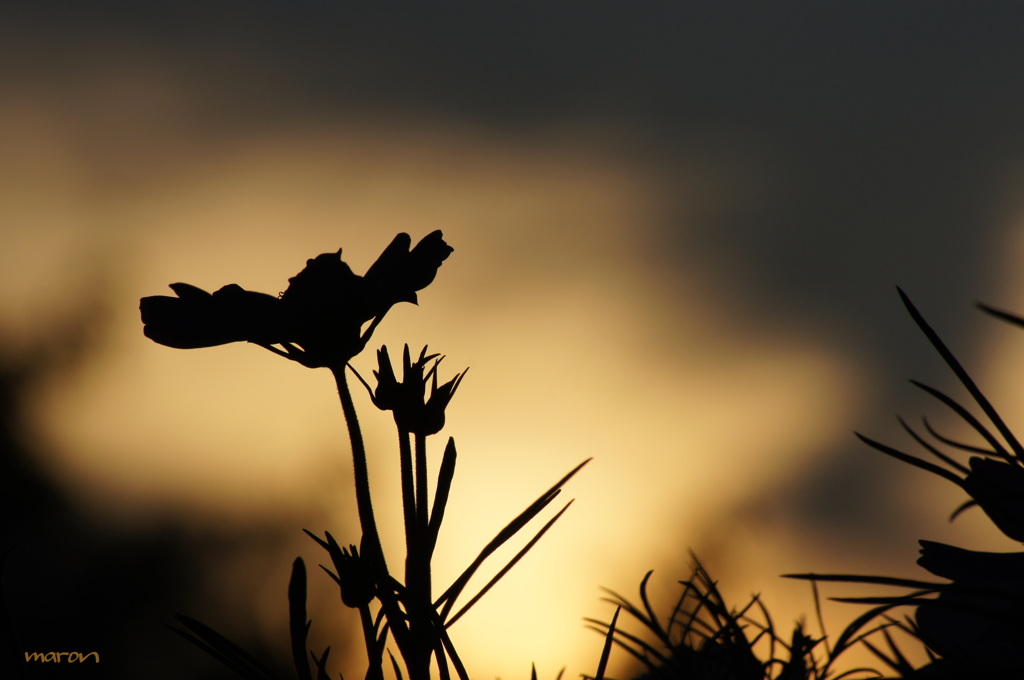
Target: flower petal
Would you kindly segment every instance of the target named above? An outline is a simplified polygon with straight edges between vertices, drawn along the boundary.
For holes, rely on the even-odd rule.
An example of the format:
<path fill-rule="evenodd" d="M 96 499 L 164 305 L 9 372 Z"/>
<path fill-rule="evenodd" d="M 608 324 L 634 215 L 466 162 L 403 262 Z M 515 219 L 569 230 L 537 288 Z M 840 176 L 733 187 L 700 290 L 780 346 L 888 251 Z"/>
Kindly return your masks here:
<path fill-rule="evenodd" d="M 269 295 L 245 290 L 233 283 L 211 294 L 190 284 L 177 283 L 170 286 L 179 297 L 161 296 L 144 297 L 140 302 L 140 310 L 146 336 L 158 343 L 171 347 L 185 349 L 214 346 L 239 341 L 244 341 L 271 344 L 287 340 L 286 328 L 282 318 L 280 300 Z"/>
<path fill-rule="evenodd" d="M 399 302 L 417 303 L 417 293 L 432 282 L 440 265 L 454 250 L 443 240 L 441 231 L 437 230 L 426 236 L 410 251 L 411 240 L 408 234 L 399 233 L 364 275 L 369 313 L 375 316 L 385 313 L 390 307 Z"/>

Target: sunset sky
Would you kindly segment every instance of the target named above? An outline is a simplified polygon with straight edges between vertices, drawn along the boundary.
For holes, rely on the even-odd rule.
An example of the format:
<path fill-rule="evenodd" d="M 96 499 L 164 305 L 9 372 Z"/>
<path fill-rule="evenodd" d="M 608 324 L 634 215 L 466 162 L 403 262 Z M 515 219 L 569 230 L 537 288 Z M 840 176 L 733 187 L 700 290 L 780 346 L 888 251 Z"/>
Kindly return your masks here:
<path fill-rule="evenodd" d="M 0 259 L 0 335 L 9 348 L 26 348 L 82 307 L 98 309 L 96 338 L 83 365 L 31 393 L 32 425 L 46 455 L 36 462 L 86 515 L 121 532 L 155 522 L 295 529 L 288 550 L 243 577 L 244 567 L 214 564 L 227 588 L 257 588 L 259 605 L 235 614 L 284 640 L 287 569 L 297 553 L 313 565 L 327 558 L 299 529 L 325 530 L 356 543 L 347 443 L 330 376 L 279 359 L 252 345 L 179 352 L 143 338 L 137 300 L 180 280 L 212 291 L 229 282 L 275 295 L 315 254 L 337 251 L 360 274 L 399 231 L 418 239 L 438 228 L 455 250 L 417 305 L 396 306 L 370 343 L 443 352 L 442 378 L 471 367 L 447 414 L 461 456 L 434 581 L 450 581 L 505 522 L 580 460 L 595 458 L 564 492 L 575 505 L 524 561 L 452 633 L 475 677 L 525 678 L 533 661 L 542 677 L 594 672 L 602 641 L 581 619 L 611 617 L 601 586 L 632 596 L 647 569 L 662 593 L 686 575 L 692 548 L 737 602 L 760 591 L 782 627 L 813 608 L 807 584 L 781 581 L 782 572 L 839 570 L 916 576 L 917 537 L 993 548 L 979 515 L 944 523 L 961 499 L 953 489 L 864 449 L 852 431 L 902 443 L 895 414 L 950 423 L 944 410 L 913 391 L 908 376 L 954 391 L 953 381 L 901 307 L 895 285 L 907 291 L 1012 422 L 1024 422 L 1018 402 L 1024 335 L 973 310 L 977 301 L 1024 312 L 1024 10 L 1007 4 L 1002 12 L 954 3 L 791 4 L 768 9 L 763 3 L 447 3 L 443 8 L 339 3 L 5 2 L 0 9 Z M 382 514 L 394 518 L 392 550 L 400 546 L 391 423 L 358 392 Z M 375 359 L 369 350 L 352 364 L 368 377 Z M 835 608 L 834 628 L 851 618 L 851 608 Z"/>

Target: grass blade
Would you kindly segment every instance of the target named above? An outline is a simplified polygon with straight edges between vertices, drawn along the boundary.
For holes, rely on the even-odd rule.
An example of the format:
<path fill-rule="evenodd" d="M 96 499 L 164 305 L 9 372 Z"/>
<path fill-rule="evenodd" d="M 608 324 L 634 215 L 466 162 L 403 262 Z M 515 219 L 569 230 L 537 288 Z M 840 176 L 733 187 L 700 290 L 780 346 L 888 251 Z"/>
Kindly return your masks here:
<path fill-rule="evenodd" d="M 969 468 L 941 451 L 927 441 L 912 428 L 906 422 L 901 416 L 898 420 L 905 431 L 908 432 L 915 441 L 937 458 L 959 472 L 965 475 L 969 473 Z M 931 434 L 941 441 L 956 446 L 956 442 L 951 442 L 944 439 L 935 433 L 930 426 L 927 419 L 923 419 L 924 426 Z M 992 454 L 991 452 L 983 450 L 984 453 Z"/>
<path fill-rule="evenodd" d="M 990 433 L 967 409 L 955 400 L 939 390 L 911 379 L 912 384 L 934 397 L 952 410 L 991 445 L 995 454 L 1012 461 L 1012 456 L 998 440 L 995 436 Z M 990 456 L 993 452 L 987 452 Z"/>
<path fill-rule="evenodd" d="M 923 317 L 903 290 L 898 288 L 899 294 L 914 321 L 925 335 L 943 359 L 971 395 L 1005 440 L 1017 457 L 1024 458 L 1024 448 L 1003 421 L 994 408 L 959 362 Z"/>
<path fill-rule="evenodd" d="M 869 446 L 896 459 L 945 478 L 960 486 L 964 485 L 962 479 L 953 473 L 946 469 L 934 464 L 898 450 L 871 439 L 859 433 L 854 433 L 860 440 Z"/>
<path fill-rule="evenodd" d="M 613 616 L 611 621 L 608 625 L 608 632 L 605 639 L 605 642 L 594 679 L 595 680 L 604 680 L 606 670 L 615 634 L 615 628 L 620 610 L 618 607 Z"/>
<path fill-rule="evenodd" d="M 171 630 L 202 649 L 240 676 L 249 680 L 281 680 L 281 678 L 243 649 L 211 628 L 192 618 L 180 614 L 175 617 L 190 631 L 186 631 L 170 626 Z"/>
<path fill-rule="evenodd" d="M 550 519 L 526 545 L 464 606 L 453 616 L 445 622 L 445 627 L 450 627 L 481 598 L 526 554 L 571 505 L 572 501 L 569 501 L 556 515 Z"/>
<path fill-rule="evenodd" d="M 443 604 L 442 619 L 446 618 L 452 607 L 455 600 L 465 587 L 471 577 L 485 560 L 520 530 L 549 504 L 558 494 L 562 486 L 584 466 L 592 459 L 588 458 L 577 466 L 552 486 L 499 532 L 482 550 L 475 560 L 469 566 L 435 602 L 435 607 Z"/>
<path fill-rule="evenodd" d="M 295 558 L 288 589 L 289 611 L 289 625 L 293 660 L 299 680 L 312 680 L 311 672 L 306 644 L 308 633 L 311 623 L 307 620 L 306 605 L 307 585 L 306 572 L 302 558 Z"/>
<path fill-rule="evenodd" d="M 437 487 L 429 517 L 427 554 L 432 555 L 435 547 L 447 503 L 454 474 L 457 456 L 454 439 L 450 437 L 447 443 L 442 459 L 438 475 Z"/>

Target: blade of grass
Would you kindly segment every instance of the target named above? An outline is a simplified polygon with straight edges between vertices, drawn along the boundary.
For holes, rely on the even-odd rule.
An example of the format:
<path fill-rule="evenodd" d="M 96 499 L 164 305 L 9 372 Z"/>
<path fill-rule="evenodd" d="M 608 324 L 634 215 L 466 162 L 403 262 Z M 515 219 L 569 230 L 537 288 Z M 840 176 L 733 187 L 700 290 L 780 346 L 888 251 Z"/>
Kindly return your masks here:
<path fill-rule="evenodd" d="M 999 456 L 996 452 L 979 446 L 975 446 L 960 442 L 944 436 L 937 431 L 931 424 L 927 417 L 923 417 L 922 422 L 927 431 L 937 440 L 954 448 L 971 453 L 975 453 L 987 456 Z"/>
<path fill-rule="evenodd" d="M 847 574 L 831 574 L 799 573 L 797 574 L 783 574 L 782 578 L 828 582 L 853 583 L 863 583 L 901 587 L 916 588 L 924 590 L 933 590 L 942 584 L 909 579 L 890 577 Z"/>
<path fill-rule="evenodd" d="M 306 604 L 307 585 L 306 572 L 302 558 L 295 558 L 288 589 L 289 613 L 289 625 L 293 660 L 299 680 L 312 680 L 312 676 L 309 661 L 307 654 L 306 642 L 311 622 L 307 621 Z"/>
<path fill-rule="evenodd" d="M 991 432 L 961 404 L 941 391 L 914 380 L 910 380 L 911 384 L 919 388 L 935 398 L 952 410 L 966 423 L 991 445 L 995 454 L 1008 460 L 1013 460 L 1013 456 Z"/>
<path fill-rule="evenodd" d="M 549 504 L 558 494 L 564 484 L 592 459 L 588 458 L 574 468 L 539 497 L 529 506 L 508 524 L 482 549 L 480 553 L 469 566 L 435 602 L 435 607 L 443 605 L 442 614 L 442 619 L 446 618 L 450 612 L 455 600 L 465 587 L 471 577 L 485 560 L 520 530 Z"/>
<path fill-rule="evenodd" d="M 613 604 L 622 609 L 647 629 L 655 632 L 660 641 L 668 647 L 671 647 L 671 641 L 667 636 L 663 637 L 659 634 L 659 628 L 656 621 L 652 621 L 647 612 L 639 609 L 628 600 L 611 589 L 604 588 L 605 592 L 609 593 L 612 597 L 603 599 Z M 646 582 L 653 572 L 653 570 L 647 573 L 642 582 Z M 684 589 L 684 600 L 687 592 Z"/>
<path fill-rule="evenodd" d="M 628 632 L 619 628 L 614 629 L 615 643 L 628 652 L 644 662 L 651 670 L 659 666 L 655 664 L 665 665 L 670 658 L 656 647 L 639 636 Z M 583 619 L 591 624 L 588 628 L 606 636 L 611 629 L 611 624 L 591 618 Z"/>
<path fill-rule="evenodd" d="M 569 501 L 555 516 L 551 518 L 525 546 L 464 606 L 454 615 L 444 623 L 448 628 L 453 624 L 494 586 L 537 542 L 564 513 L 573 502 Z"/>
<path fill-rule="evenodd" d="M 608 631 L 594 680 L 604 680 L 605 675 L 613 641 L 615 637 L 615 628 L 620 610 L 617 608 L 608 627 Z"/>
<path fill-rule="evenodd" d="M 945 478 L 962 487 L 962 481 L 960 477 L 942 467 L 903 452 L 871 439 L 859 433 L 854 434 L 863 442 L 869 446 L 896 459 Z"/>
<path fill-rule="evenodd" d="M 439 672 L 440 680 L 451 680 L 451 675 L 447 658 L 444 649 L 443 643 L 437 639 L 434 650 L 434 653 Z"/>
<path fill-rule="evenodd" d="M 877 630 L 886 626 L 878 627 L 860 635 L 857 633 L 869 623 L 894 608 L 900 606 L 914 603 L 913 597 L 909 597 L 901 601 L 890 602 L 869 610 L 857 618 L 846 627 L 837 640 L 833 649 L 833 658 L 837 657 L 844 651 Z"/>
<path fill-rule="evenodd" d="M 949 520 L 951 522 L 957 518 L 961 514 L 965 511 L 969 509 L 978 505 L 977 501 L 971 499 L 966 501 L 956 508 L 950 515 Z"/>
<path fill-rule="evenodd" d="M 242 677 L 252 680 L 282 680 L 277 675 L 243 649 L 201 622 L 186 616 L 178 614 L 175 618 L 190 630 L 184 631 L 170 625 L 170 629 L 218 660 Z"/>
<path fill-rule="evenodd" d="M 454 475 L 457 456 L 454 439 L 450 437 L 445 448 L 438 474 L 438 482 L 430 514 L 428 529 L 428 555 L 432 555 L 438 538 L 440 527 L 442 523 Z"/>
<path fill-rule="evenodd" d="M 977 386 L 963 367 L 923 317 L 903 290 L 898 288 L 898 292 L 910 314 L 912 318 L 960 381 L 968 391 L 1005 440 L 1017 457 L 1024 457 L 1024 448 L 1003 421 L 992 405 Z"/>
<path fill-rule="evenodd" d="M 632 647 L 625 641 L 631 638 L 636 639 L 636 636 L 629 635 L 620 630 L 616 629 L 614 643 L 618 647 L 632 656 L 647 667 L 647 670 L 652 671 L 659 668 L 645 653 Z M 598 622 L 601 626 L 590 625 L 585 628 L 592 630 L 604 636 L 608 634 L 608 623 Z M 593 619 L 586 619 L 589 621 L 597 621 Z M 584 674 L 580 674 L 584 677 L 589 677 Z"/>
<path fill-rule="evenodd" d="M 965 475 L 969 473 L 969 468 L 941 451 L 921 437 L 902 417 L 898 417 L 898 421 L 906 432 L 921 446 L 927 450 L 940 460 L 961 473 Z M 924 426 L 935 436 L 926 419 L 923 419 Z"/>
<path fill-rule="evenodd" d="M 647 584 L 654 570 L 651 570 L 645 575 L 640 584 L 639 589 L 641 601 L 646 611 L 651 630 L 667 645 L 671 646 L 667 631 L 661 626 L 650 602 L 647 592 Z"/>
<path fill-rule="evenodd" d="M 1018 326 L 1024 327 L 1024 319 L 1014 314 L 993 308 L 987 305 L 979 303 L 977 307 L 989 314 L 994 316 L 1002 320 Z"/>
<path fill-rule="evenodd" d="M 439 618 L 435 617 L 434 622 L 435 628 L 445 651 L 452 663 L 460 680 L 469 680 L 468 674 L 445 628 L 441 623 Z"/>
<path fill-rule="evenodd" d="M 321 539 L 307 529 L 303 529 L 304 532 L 315 541 L 324 549 L 329 551 L 329 544 L 326 540 Z"/>
<path fill-rule="evenodd" d="M 388 649 L 388 654 L 390 658 L 395 675 L 398 680 L 403 680 L 403 675 L 400 667 L 397 661 L 392 653 Z"/>

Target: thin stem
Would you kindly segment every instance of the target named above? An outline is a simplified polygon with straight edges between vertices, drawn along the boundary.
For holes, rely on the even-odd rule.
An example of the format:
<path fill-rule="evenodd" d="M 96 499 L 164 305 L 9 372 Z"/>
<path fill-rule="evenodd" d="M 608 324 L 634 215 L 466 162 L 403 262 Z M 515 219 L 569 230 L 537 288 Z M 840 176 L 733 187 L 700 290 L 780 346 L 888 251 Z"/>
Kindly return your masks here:
<path fill-rule="evenodd" d="M 413 466 L 411 446 L 409 433 L 399 428 L 400 469 L 404 524 L 405 530 L 407 559 L 406 564 L 406 582 L 409 581 L 411 564 L 408 558 L 414 554 L 415 533 L 417 529 L 415 514 L 415 491 L 413 481 Z"/>
<path fill-rule="evenodd" d="M 411 680 L 429 680 L 431 658 L 437 636 L 432 620 L 433 609 L 431 591 L 428 516 L 427 512 L 428 498 L 425 436 L 417 433 L 415 437 L 415 495 L 414 522 L 409 535 L 409 552 L 407 556 L 407 609 L 413 639 L 412 656 L 405 657 Z"/>
<path fill-rule="evenodd" d="M 413 642 L 409 638 L 409 629 L 402 616 L 395 593 L 390 584 L 393 580 L 388 570 L 373 511 L 366 454 L 354 404 L 345 376 L 345 366 L 330 369 L 335 378 L 351 444 L 358 515 L 363 536 L 363 555 L 373 571 L 377 587 L 377 594 L 393 635 L 402 655 L 406 656 Z"/>
<path fill-rule="evenodd" d="M 370 489 L 368 468 L 365 449 L 353 400 L 346 380 L 344 367 L 337 369 L 331 367 L 336 382 L 349 435 L 352 451 L 357 509 L 361 527 L 366 555 L 372 562 L 377 562 L 384 573 L 388 572 L 375 520 Z"/>
<path fill-rule="evenodd" d="M 421 586 L 425 595 L 427 604 L 431 602 L 430 596 L 431 588 L 429 539 L 428 492 L 426 440 L 426 435 L 416 433 L 415 439 L 416 488 L 417 544 L 417 551 L 422 581 Z"/>
<path fill-rule="evenodd" d="M 382 658 L 383 646 L 377 644 L 376 631 L 373 618 L 370 612 L 369 605 L 362 605 L 359 610 L 368 660 L 368 668 L 366 676 L 366 680 L 383 680 L 382 663 Z"/>

